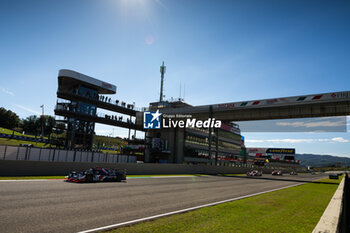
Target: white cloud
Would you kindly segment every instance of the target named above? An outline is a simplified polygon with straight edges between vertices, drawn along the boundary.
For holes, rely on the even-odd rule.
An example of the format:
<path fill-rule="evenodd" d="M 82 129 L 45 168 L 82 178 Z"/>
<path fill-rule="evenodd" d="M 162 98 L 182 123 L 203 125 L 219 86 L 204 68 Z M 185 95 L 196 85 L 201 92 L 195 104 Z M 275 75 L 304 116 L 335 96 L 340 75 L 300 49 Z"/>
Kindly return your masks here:
<path fill-rule="evenodd" d="M 349 142 L 349 140 L 347 140 L 341 137 L 337 137 L 330 139 L 335 142 L 339 142 L 344 143 Z"/>
<path fill-rule="evenodd" d="M 1 91 L 6 94 L 13 96 L 14 96 L 14 93 L 7 89 L 3 88 L 1 88 Z"/>
<path fill-rule="evenodd" d="M 41 113 L 39 112 L 24 106 L 16 104 L 14 104 L 15 106 L 29 112 L 33 113 L 37 115 L 41 115 Z"/>
<path fill-rule="evenodd" d="M 346 143 L 350 141 L 341 137 L 334 137 L 336 138 L 326 139 L 275 139 L 257 140 L 248 140 L 250 139 L 245 140 L 245 142 L 250 143 L 290 143 L 294 144 L 297 143 L 311 143 L 320 142 L 339 143 Z"/>
<path fill-rule="evenodd" d="M 263 140 L 251 140 L 247 139 L 246 141 L 245 139 L 245 142 L 254 143 L 262 143 L 267 141 Z"/>
<path fill-rule="evenodd" d="M 249 140 L 249 139 L 245 141 L 251 143 L 309 143 L 313 142 L 313 139 L 274 139 L 258 140 Z"/>
<path fill-rule="evenodd" d="M 321 121 L 317 122 L 277 122 L 276 125 L 280 126 L 284 126 L 301 127 L 311 128 L 318 127 L 333 127 L 342 126 L 346 123 L 343 121 Z"/>

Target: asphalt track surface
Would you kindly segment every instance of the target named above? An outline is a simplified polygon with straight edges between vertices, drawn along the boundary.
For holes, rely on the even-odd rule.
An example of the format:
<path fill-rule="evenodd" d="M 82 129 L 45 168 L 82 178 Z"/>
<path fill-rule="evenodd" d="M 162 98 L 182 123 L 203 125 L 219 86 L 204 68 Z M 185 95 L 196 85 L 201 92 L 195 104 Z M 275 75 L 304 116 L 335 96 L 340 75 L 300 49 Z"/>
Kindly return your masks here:
<path fill-rule="evenodd" d="M 159 178 L 150 178 L 130 179 L 125 183 L 98 183 L 84 184 L 68 183 L 61 180 L 29 181 L 0 181 L 0 232 L 77 232 L 160 214 L 233 198 L 283 187 L 314 180 L 325 178 L 325 175 L 307 175 L 301 174 L 297 176 L 285 175 L 280 177 L 265 175 L 256 178 L 238 177 L 206 176 Z"/>

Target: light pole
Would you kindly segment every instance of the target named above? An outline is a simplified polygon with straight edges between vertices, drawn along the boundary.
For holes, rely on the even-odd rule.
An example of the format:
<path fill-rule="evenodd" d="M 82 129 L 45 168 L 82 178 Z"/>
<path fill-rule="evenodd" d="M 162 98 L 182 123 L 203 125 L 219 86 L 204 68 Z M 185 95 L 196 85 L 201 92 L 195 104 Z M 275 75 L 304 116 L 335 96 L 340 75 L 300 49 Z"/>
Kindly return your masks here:
<path fill-rule="evenodd" d="M 44 136 L 44 122 L 45 124 L 44 119 L 44 105 L 39 106 L 42 108 L 42 118 L 41 116 L 42 120 L 42 129 L 41 132 L 42 130 L 41 135 L 42 139 Z"/>

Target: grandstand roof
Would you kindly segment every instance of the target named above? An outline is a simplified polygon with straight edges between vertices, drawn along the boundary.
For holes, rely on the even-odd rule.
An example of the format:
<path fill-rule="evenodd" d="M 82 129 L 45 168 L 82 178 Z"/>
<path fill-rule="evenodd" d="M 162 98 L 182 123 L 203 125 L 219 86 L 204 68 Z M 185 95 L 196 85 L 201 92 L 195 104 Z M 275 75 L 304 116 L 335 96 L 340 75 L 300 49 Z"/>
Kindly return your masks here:
<path fill-rule="evenodd" d="M 60 70 L 59 71 L 58 77 L 59 87 L 60 87 L 64 89 L 68 89 L 73 86 L 77 84 L 83 84 L 91 88 L 98 90 L 99 94 L 115 94 L 116 92 L 116 86 L 111 84 L 91 77 L 72 70 L 62 69 Z"/>

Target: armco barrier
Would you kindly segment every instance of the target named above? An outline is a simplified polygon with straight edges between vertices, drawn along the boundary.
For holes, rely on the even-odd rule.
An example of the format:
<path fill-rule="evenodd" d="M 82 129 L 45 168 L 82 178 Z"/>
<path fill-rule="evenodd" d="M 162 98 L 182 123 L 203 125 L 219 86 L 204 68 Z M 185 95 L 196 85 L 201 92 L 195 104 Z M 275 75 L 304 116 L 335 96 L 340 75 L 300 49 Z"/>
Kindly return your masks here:
<path fill-rule="evenodd" d="M 108 163 L 74 162 L 61 162 L 39 161 L 32 161 L 20 160 L 16 161 L 6 160 L 0 160 L 0 176 L 39 176 L 62 175 L 67 175 L 71 170 L 79 171 L 88 169 L 94 166 L 98 166 L 102 167 L 111 168 L 127 169 L 127 174 L 205 174 L 224 174 L 245 173 L 252 168 L 237 167 L 206 165 L 171 164 L 133 163 L 114 163 L 116 164 Z M 266 168 L 262 170 L 266 173 L 270 173 L 272 170 Z"/>

